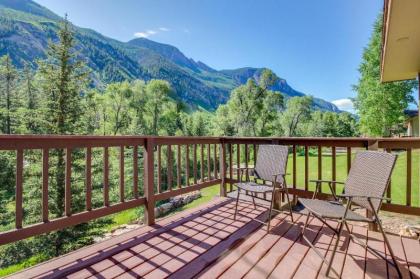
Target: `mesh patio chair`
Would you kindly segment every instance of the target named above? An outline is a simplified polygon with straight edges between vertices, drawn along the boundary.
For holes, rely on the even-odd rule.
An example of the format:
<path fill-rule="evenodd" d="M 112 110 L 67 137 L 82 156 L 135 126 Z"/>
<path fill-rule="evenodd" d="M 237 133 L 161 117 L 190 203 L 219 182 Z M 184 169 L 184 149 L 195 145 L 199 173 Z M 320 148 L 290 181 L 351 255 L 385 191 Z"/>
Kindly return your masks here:
<path fill-rule="evenodd" d="M 307 217 L 301 235 L 308 244 L 322 259 L 327 265 L 326 275 L 328 276 L 331 270 L 339 276 L 336 271 L 332 269 L 332 265 L 344 224 L 352 240 L 356 242 L 372 252 L 395 266 L 400 277 L 401 277 L 401 272 L 396 262 L 395 257 L 378 216 L 379 211 L 383 200 L 390 200 L 384 196 L 390 181 L 391 176 L 396 160 L 396 155 L 384 152 L 367 151 L 357 153 L 345 183 L 323 180 L 311 180 L 317 185 L 312 199 L 299 198 L 298 200 L 307 210 Z M 329 260 L 324 257 L 305 236 L 305 232 L 310 216 L 313 216 L 322 222 L 334 232 L 337 238 L 335 242 L 331 256 Z M 353 221 L 371 223 L 376 223 L 379 227 L 393 262 L 391 262 L 375 250 L 359 239 L 349 230 L 348 221 Z M 315 198 L 323 183 L 327 183 L 334 197 L 334 201 L 319 200 Z M 351 210 L 353 204 L 365 209 L 371 213 L 372 218 L 363 216 Z M 332 184 L 344 184 L 344 190 L 342 195 L 336 195 L 332 186 Z M 338 221 L 338 229 L 332 227 L 325 220 L 332 219 Z"/>
<path fill-rule="evenodd" d="M 267 232 L 269 232 L 270 228 L 271 215 L 273 210 L 279 212 L 279 210 L 273 209 L 273 205 L 275 196 L 275 190 L 283 192 L 286 196 L 290 214 L 293 222 L 292 209 L 285 179 L 288 155 L 288 147 L 279 145 L 260 145 L 257 154 L 256 164 L 254 168 L 237 166 L 240 170 L 240 183 L 235 184 L 238 190 L 236 202 L 234 219 L 236 219 L 238 203 L 241 192 L 243 190 L 246 194 L 250 193 L 255 209 L 256 207 L 255 198 L 260 198 L 258 194 L 265 196 L 267 193 L 271 193 L 271 200 L 267 222 L 262 222 L 263 224 L 267 224 Z M 249 181 L 249 177 L 248 173 L 251 168 L 254 172 L 254 181 Z M 246 181 L 242 183 L 242 178 L 245 173 L 246 175 Z M 258 179 L 263 181 L 265 184 L 258 183 Z"/>

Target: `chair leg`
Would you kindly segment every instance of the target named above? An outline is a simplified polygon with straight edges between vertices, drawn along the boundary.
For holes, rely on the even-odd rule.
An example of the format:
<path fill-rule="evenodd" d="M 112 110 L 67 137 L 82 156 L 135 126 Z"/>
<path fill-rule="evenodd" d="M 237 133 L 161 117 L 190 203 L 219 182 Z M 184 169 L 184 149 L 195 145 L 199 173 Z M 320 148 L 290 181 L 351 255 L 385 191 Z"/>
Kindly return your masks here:
<path fill-rule="evenodd" d="M 234 220 L 236 220 L 237 212 L 238 203 L 239 201 L 240 190 L 238 187 L 237 192 L 238 190 L 237 196 L 236 203 L 235 207 Z"/>
<path fill-rule="evenodd" d="M 251 195 L 254 207 L 254 209 L 257 209 L 255 201 L 255 199 L 254 194 L 256 194 L 252 192 Z"/>
<path fill-rule="evenodd" d="M 288 205 L 291 218 L 292 222 L 294 222 L 292 208 L 292 202 L 291 204 L 290 199 L 288 194 L 286 191 L 286 194 Z"/>
<path fill-rule="evenodd" d="M 347 222 L 348 221 L 343 221 L 349 234 L 351 234 L 351 231 L 349 226 Z"/>
<path fill-rule="evenodd" d="M 389 242 L 385 232 L 384 231 L 381 223 L 377 218 L 377 223 L 383 236 L 384 240 L 389 252 L 396 269 L 400 279 L 401 277 L 402 279 L 402 274 L 400 269 L 395 258 L 395 256 Z"/>
<path fill-rule="evenodd" d="M 275 192 L 275 190 L 273 186 L 272 195 L 272 196 L 269 210 L 267 224 L 267 233 L 269 233 L 270 229 L 271 221 L 271 217 L 274 200 Z"/>
<path fill-rule="evenodd" d="M 326 276 L 328 277 L 331 270 L 333 261 L 335 256 L 335 254 L 337 250 L 341 234 L 343 229 L 343 225 L 344 221 L 341 221 L 339 227 L 338 234 L 337 232 L 337 237 L 332 253 L 330 260 L 328 264 L 327 270 L 326 272 Z"/>
<path fill-rule="evenodd" d="M 301 237 L 303 237 L 306 230 L 306 228 L 308 224 L 311 213 L 312 212 L 308 212 L 307 217 L 301 232 Z"/>

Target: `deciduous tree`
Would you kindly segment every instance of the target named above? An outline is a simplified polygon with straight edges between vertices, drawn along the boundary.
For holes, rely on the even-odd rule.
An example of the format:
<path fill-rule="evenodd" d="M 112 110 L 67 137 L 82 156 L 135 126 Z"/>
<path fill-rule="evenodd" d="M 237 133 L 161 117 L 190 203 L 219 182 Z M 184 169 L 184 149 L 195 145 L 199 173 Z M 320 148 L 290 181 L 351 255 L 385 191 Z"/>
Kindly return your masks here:
<path fill-rule="evenodd" d="M 380 63 L 381 55 L 382 33 L 382 16 L 380 15 L 375 23 L 369 43 L 363 53 L 362 61 L 359 67 L 359 71 L 360 75 L 358 83 L 354 86 L 354 90 L 358 93 L 355 99 L 355 107 L 360 117 L 360 129 L 363 134 L 371 136 L 391 136 L 393 128 L 404 122 L 404 111 L 414 100 L 412 94 L 413 89 L 417 87 L 415 80 L 381 83 L 380 78 L 381 67 Z"/>

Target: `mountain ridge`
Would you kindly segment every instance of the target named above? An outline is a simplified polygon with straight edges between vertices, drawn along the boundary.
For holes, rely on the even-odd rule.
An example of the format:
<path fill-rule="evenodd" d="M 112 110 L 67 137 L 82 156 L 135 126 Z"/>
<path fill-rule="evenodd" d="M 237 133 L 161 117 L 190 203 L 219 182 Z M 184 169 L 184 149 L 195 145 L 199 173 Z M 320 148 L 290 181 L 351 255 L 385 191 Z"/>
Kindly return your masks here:
<path fill-rule="evenodd" d="M 92 70 L 92 75 L 94 86 L 103 87 L 106 83 L 134 79 L 148 80 L 155 78 L 168 80 L 174 89 L 173 97 L 183 101 L 195 109 L 215 110 L 221 104 L 226 102 L 232 89 L 244 83 L 250 78 L 258 80 L 263 68 L 255 68 L 249 67 L 227 70 L 216 70 L 200 61 L 196 61 L 184 55 L 177 47 L 143 38 L 136 38 L 125 43 L 105 36 L 91 29 L 74 26 L 76 42 L 76 48 Z M 30 63 L 34 68 L 36 59 L 44 58 L 48 40 L 57 40 L 56 34 L 61 18 L 48 9 L 31 0 L 0 0 L 0 55 L 9 54 L 17 67 L 21 68 L 26 63 Z M 304 96 L 305 94 L 292 88 L 285 79 L 280 78 L 277 84 L 273 86 L 272 90 L 279 91 L 287 98 L 297 96 Z M 314 98 L 314 108 L 339 112 L 338 108 L 333 104 L 318 98 Z"/>

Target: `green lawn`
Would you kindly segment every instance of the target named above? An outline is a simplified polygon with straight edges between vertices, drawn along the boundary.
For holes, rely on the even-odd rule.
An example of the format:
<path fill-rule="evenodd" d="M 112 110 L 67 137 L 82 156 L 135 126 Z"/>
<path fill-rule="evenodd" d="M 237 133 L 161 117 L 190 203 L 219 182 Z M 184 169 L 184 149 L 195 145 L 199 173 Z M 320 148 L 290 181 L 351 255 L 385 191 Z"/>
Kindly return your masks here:
<path fill-rule="evenodd" d="M 4 277 L 11 274 L 19 271 L 37 264 L 46 260 L 48 260 L 48 258 L 46 258 L 40 255 L 36 255 L 26 260 L 21 263 L 14 265 L 9 266 L 5 268 L 1 268 L 0 271 L 0 277 Z"/>
<path fill-rule="evenodd" d="M 220 190 L 220 185 L 215 185 L 200 190 L 201 192 L 201 197 L 188 204 L 178 208 L 172 211 L 166 215 L 161 217 L 164 217 L 175 214 L 179 212 L 184 210 L 193 208 L 209 202 L 210 201 L 214 198 L 218 196 L 219 196 Z"/>

